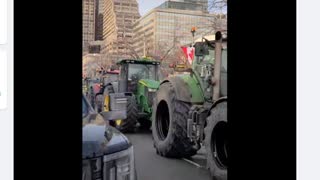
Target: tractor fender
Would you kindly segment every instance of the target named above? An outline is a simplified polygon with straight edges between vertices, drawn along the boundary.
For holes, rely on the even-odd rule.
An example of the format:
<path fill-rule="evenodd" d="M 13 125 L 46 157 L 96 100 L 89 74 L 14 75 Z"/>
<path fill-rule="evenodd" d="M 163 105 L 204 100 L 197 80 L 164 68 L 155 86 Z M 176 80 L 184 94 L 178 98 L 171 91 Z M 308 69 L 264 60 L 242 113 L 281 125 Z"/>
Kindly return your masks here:
<path fill-rule="evenodd" d="M 203 96 L 202 91 L 198 85 L 194 85 L 198 83 L 195 82 L 195 80 L 187 75 L 183 76 L 175 76 L 169 77 L 164 80 L 160 83 L 160 85 L 167 82 L 170 82 L 172 86 L 173 86 L 176 93 L 176 96 L 179 101 L 194 103 L 204 103 L 204 99 Z M 188 78 L 187 79 L 187 80 L 184 79 Z"/>
<path fill-rule="evenodd" d="M 227 102 L 227 96 L 223 97 L 220 98 L 212 104 L 208 112 L 208 116 L 209 116 L 212 109 L 217 106 L 217 104 L 221 103 L 222 102 Z"/>

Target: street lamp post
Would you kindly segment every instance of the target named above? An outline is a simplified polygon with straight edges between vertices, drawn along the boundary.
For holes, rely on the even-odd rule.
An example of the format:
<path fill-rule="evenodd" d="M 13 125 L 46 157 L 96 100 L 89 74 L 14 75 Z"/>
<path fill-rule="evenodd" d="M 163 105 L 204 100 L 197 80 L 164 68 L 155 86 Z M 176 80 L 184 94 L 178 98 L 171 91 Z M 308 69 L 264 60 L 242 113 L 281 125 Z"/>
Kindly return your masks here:
<path fill-rule="evenodd" d="M 194 46 L 194 36 L 196 31 L 196 27 L 192 27 L 191 30 L 192 36 L 193 38 L 192 43 L 193 45 L 191 46 Z"/>

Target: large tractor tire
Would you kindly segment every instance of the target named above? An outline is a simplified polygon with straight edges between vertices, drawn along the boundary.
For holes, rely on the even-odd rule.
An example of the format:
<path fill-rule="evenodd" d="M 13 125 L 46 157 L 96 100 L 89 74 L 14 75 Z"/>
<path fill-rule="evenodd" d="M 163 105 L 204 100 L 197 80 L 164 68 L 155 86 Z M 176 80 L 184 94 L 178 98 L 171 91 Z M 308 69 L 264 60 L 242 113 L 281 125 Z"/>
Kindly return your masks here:
<path fill-rule="evenodd" d="M 123 120 L 122 121 L 120 126 L 118 127 L 117 125 L 116 128 L 118 129 L 122 132 L 124 133 L 129 132 L 134 132 L 138 117 L 138 109 L 135 96 L 134 95 L 130 97 L 128 97 L 127 110 L 127 118 Z"/>
<path fill-rule="evenodd" d="M 205 146 L 207 154 L 207 165 L 210 171 L 212 177 L 218 180 L 227 180 L 227 102 L 221 102 L 211 110 L 210 114 L 207 118 L 207 125 L 204 130 L 205 134 Z"/>
<path fill-rule="evenodd" d="M 188 113 L 190 109 L 191 104 L 184 102 L 176 100 L 176 93 L 171 83 L 168 82 L 161 85 L 159 89 L 155 98 L 153 106 L 152 123 L 152 132 L 154 141 L 154 145 L 158 154 L 162 156 L 169 157 L 179 158 L 184 157 L 188 157 L 192 156 L 196 154 L 197 150 L 191 142 L 187 136 L 187 123 Z"/>

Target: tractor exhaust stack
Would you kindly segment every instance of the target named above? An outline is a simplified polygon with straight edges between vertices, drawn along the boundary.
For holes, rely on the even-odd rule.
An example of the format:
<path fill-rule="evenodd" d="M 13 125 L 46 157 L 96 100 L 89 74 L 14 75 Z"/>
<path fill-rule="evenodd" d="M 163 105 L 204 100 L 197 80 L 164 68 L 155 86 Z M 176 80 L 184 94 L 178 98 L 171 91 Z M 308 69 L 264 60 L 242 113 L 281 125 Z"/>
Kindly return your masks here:
<path fill-rule="evenodd" d="M 214 68 L 214 72 L 213 81 L 214 85 L 213 90 L 213 101 L 217 101 L 220 97 L 220 78 L 221 72 L 222 54 L 222 35 L 220 31 L 217 31 L 215 35 L 216 42 L 215 43 L 215 53 Z"/>

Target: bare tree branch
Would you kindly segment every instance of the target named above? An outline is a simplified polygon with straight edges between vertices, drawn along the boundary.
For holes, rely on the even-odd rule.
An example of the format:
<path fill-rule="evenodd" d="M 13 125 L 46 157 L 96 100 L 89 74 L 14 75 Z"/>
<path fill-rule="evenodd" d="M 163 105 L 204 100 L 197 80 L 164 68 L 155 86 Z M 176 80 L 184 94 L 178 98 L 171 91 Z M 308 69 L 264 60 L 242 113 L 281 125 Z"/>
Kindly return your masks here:
<path fill-rule="evenodd" d="M 167 50 L 164 56 L 160 59 L 161 61 L 166 58 L 171 51 L 171 50 L 175 48 L 175 44 L 173 44 L 173 46 Z"/>
<path fill-rule="evenodd" d="M 214 10 L 221 9 L 227 7 L 227 0 L 209 0 L 208 5 L 209 3 L 209 8 L 210 10 Z"/>

